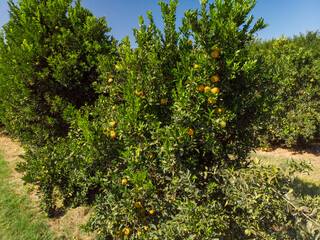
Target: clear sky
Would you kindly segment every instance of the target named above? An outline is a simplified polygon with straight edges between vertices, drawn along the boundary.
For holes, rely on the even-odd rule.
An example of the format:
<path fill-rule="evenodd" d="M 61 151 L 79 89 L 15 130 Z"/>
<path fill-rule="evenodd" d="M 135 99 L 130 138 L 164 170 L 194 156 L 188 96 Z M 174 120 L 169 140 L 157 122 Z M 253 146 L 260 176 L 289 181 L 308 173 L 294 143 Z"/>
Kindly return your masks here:
<path fill-rule="evenodd" d="M 320 0 L 258 0 L 256 5 L 252 12 L 251 12 L 256 19 L 261 17 L 264 18 L 266 23 L 271 24 L 266 28 L 258 33 L 258 37 L 265 39 L 277 38 L 284 34 L 285 37 L 289 37 L 310 31 L 320 30 Z M 144 16 L 147 23 L 146 12 L 152 10 L 156 24 L 160 29 L 162 26 L 160 8 L 157 4 L 158 0 L 82 0 L 82 5 L 93 12 L 97 17 L 105 16 L 108 23 L 108 27 L 112 28 L 111 34 L 119 41 L 125 36 L 129 35 L 131 41 L 135 47 L 132 31 L 134 27 L 139 28 L 138 19 L 140 15 Z M 180 0 L 177 10 L 177 23 L 179 27 L 184 10 L 195 9 L 200 7 L 199 0 Z M 9 21 L 7 0 L 0 0 L 0 26 Z M 169 2 L 169 0 L 162 0 L 165 2 Z M 210 3 L 215 0 L 209 0 Z"/>

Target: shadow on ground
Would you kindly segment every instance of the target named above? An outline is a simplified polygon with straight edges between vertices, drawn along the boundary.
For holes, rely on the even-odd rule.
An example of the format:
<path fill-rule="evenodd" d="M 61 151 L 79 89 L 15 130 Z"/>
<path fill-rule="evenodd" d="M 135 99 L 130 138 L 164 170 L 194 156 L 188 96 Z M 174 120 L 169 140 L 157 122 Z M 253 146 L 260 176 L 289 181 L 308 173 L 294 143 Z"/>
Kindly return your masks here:
<path fill-rule="evenodd" d="M 308 182 L 299 178 L 296 178 L 294 181 L 294 188 L 295 192 L 302 195 L 303 196 L 308 196 L 306 195 L 312 196 L 310 197 L 320 196 L 320 184 L 311 182 Z"/>

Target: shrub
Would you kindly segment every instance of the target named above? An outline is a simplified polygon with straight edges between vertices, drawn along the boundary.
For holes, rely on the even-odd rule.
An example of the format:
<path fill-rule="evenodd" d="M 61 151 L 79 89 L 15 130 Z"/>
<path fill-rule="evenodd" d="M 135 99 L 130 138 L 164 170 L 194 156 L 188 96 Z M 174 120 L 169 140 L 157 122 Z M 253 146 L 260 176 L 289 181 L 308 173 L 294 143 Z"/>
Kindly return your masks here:
<path fill-rule="evenodd" d="M 78 0 L 72 7 L 72 0 L 64 0 L 60 1 L 54 0 L 45 1 L 27 0 L 19 1 L 17 5 L 10 0 L 9 4 L 10 21 L 3 26 L 4 31 L 1 36 L 0 48 L 0 119 L 8 131 L 19 137 L 22 141 L 37 145 L 42 145 L 52 137 L 66 136 L 68 129 L 68 124 L 63 115 L 64 108 L 69 105 L 79 108 L 87 104 L 93 104 L 98 95 L 93 90 L 92 83 L 96 81 L 98 76 L 97 67 L 97 55 L 106 54 L 111 51 L 112 40 L 106 34 L 109 30 L 104 19 L 94 17 L 91 12 L 83 8 Z"/>

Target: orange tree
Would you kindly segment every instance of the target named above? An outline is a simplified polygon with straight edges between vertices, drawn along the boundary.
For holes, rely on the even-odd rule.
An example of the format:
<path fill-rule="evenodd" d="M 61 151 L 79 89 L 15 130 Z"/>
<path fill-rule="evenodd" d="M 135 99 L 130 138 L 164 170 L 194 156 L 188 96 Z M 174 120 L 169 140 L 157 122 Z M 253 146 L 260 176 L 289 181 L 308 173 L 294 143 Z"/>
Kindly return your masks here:
<path fill-rule="evenodd" d="M 133 29 L 138 48 L 132 49 L 127 37 L 118 46 L 118 57 L 106 55 L 99 56 L 99 79 L 92 83 L 99 97 L 93 106 L 85 106 L 78 110 L 72 107 L 65 109 L 65 115 L 71 127 L 67 137 L 55 140 L 52 144 L 27 152 L 25 164 L 20 169 L 26 171 L 25 180 L 39 182 L 44 208 L 50 213 L 54 213 L 56 194 L 63 198 L 65 205 L 76 205 L 95 201 L 95 212 L 85 228 L 97 233 L 98 239 L 235 239 L 285 237 L 284 231 L 275 231 L 276 227 L 287 230 L 295 237 L 301 236 L 297 229 L 292 229 L 295 216 L 301 216 L 297 210 L 294 217 L 284 195 L 289 191 L 290 181 L 285 174 L 274 168 L 257 168 L 249 166 L 248 153 L 255 146 L 253 126 L 261 110 L 264 97 L 257 78 L 258 65 L 249 58 L 247 45 L 254 33 L 265 26 L 261 18 L 252 26 L 253 17 L 248 15 L 256 2 L 245 0 L 218 0 L 214 3 L 202 2 L 201 10 L 187 11 L 177 32 L 175 14 L 178 1 L 172 1 L 168 4 L 160 2 L 165 27 L 163 33 L 156 27 L 151 13 L 148 14 L 149 25 L 144 24 L 144 19 L 140 17 L 140 29 Z M 312 200 L 308 206 L 314 206 Z"/>
<path fill-rule="evenodd" d="M 261 139 L 268 144 L 275 144 L 284 143 L 288 146 L 297 145 L 301 146 L 311 144 L 319 137 L 320 116 L 319 114 L 320 102 L 319 73 L 320 75 L 319 61 L 320 57 L 319 52 L 320 41 L 319 32 L 309 32 L 305 35 L 302 35 L 287 39 L 283 37 L 265 42 L 257 42 L 253 44 L 251 54 L 263 68 L 261 68 L 260 76 L 268 86 L 267 92 L 269 92 L 268 97 L 265 102 L 265 113 L 264 115 L 266 126 L 261 128 L 265 131 Z"/>
<path fill-rule="evenodd" d="M 93 90 L 92 83 L 98 78 L 97 65 L 97 55 L 110 52 L 111 39 L 106 34 L 109 30 L 103 18 L 98 19 L 89 11 L 83 8 L 78 0 L 72 7 L 73 0 L 50 0 L 46 1 L 30 0 L 21 0 L 16 5 L 13 1 L 9 1 L 10 21 L 3 26 L 3 31 L 0 37 L 0 119 L 8 131 L 19 137 L 22 141 L 36 145 L 43 145 L 49 138 L 65 136 L 68 131 L 68 125 L 63 116 L 64 108 L 70 104 L 78 108 L 86 104 L 92 104 L 98 96 Z"/>

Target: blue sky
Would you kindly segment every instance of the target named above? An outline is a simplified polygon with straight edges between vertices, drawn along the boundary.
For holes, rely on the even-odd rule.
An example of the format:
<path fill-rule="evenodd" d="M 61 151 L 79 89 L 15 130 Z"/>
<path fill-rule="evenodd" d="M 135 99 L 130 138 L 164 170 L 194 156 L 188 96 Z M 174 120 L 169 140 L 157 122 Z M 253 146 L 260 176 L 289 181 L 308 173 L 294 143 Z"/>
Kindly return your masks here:
<path fill-rule="evenodd" d="M 258 38 L 267 39 L 281 37 L 282 33 L 286 37 L 290 37 L 294 35 L 299 35 L 299 33 L 306 33 L 307 30 L 313 31 L 320 30 L 320 0 L 258 0 L 256 5 L 251 13 L 256 19 L 261 17 L 264 18 L 266 23 L 270 24 L 266 29 L 262 30 L 258 33 Z M 131 41 L 135 46 L 132 31 L 134 27 L 139 28 L 138 17 L 142 14 L 147 22 L 146 13 L 149 9 L 152 11 L 157 25 L 160 29 L 162 24 L 160 9 L 157 3 L 159 0 L 82 0 L 82 5 L 86 8 L 90 10 L 98 17 L 106 16 L 108 26 L 112 28 L 111 34 L 119 41 L 128 34 Z M 192 9 L 200 8 L 199 0 L 180 0 L 177 11 L 177 22 L 178 26 L 185 10 Z M 0 0 L 0 26 L 9 21 L 7 0 Z M 169 0 L 162 0 L 165 2 L 169 2 Z M 213 0 L 209 0 L 211 3 Z"/>

